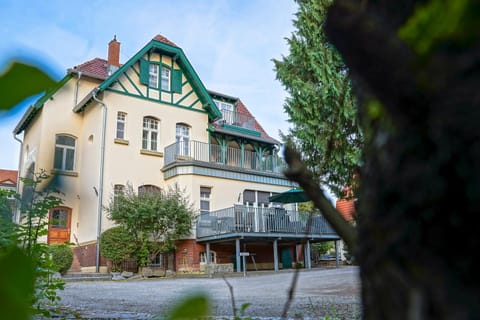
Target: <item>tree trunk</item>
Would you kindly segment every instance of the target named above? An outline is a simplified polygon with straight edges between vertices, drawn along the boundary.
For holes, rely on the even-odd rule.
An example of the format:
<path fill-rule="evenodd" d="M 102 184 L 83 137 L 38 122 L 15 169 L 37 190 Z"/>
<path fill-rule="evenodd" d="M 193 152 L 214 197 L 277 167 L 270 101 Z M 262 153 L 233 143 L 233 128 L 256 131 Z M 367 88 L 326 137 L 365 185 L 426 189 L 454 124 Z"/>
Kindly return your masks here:
<path fill-rule="evenodd" d="M 478 41 L 465 48 L 447 46 L 441 48 L 430 59 L 419 64 L 414 55 L 397 37 L 397 29 L 412 13 L 412 1 L 398 2 L 377 1 L 361 10 L 349 1 L 338 0 L 330 11 L 326 31 L 343 56 L 362 91 L 361 117 L 366 125 L 367 147 L 365 151 L 365 164 L 361 177 L 362 184 L 359 199 L 357 256 L 361 270 L 363 309 L 365 319 L 474 319 L 480 317 L 480 275 L 474 262 L 479 255 L 479 229 L 474 220 L 480 211 L 480 77 L 479 69 L 480 49 Z M 372 99 L 376 99 L 380 117 L 372 116 Z"/>

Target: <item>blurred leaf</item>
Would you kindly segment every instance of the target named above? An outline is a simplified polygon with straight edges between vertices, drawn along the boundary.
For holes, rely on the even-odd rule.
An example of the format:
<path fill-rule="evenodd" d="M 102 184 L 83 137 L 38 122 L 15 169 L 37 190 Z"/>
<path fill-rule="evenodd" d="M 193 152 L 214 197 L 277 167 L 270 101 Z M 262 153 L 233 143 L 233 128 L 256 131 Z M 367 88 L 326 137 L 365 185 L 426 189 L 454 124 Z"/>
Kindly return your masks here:
<path fill-rule="evenodd" d="M 173 308 L 168 318 L 170 320 L 178 320 L 197 319 L 201 319 L 209 315 L 209 301 L 206 295 L 202 294 L 197 294 L 187 297 Z"/>
<path fill-rule="evenodd" d="M 13 246 L 0 254 L 0 319 L 12 319 L 25 320 L 30 319 L 31 304 L 34 291 L 34 275 L 31 260 L 18 248 Z"/>
<path fill-rule="evenodd" d="M 22 63 L 14 61 L 6 70 L 4 73 L 0 74 L 0 110 L 5 110 L 11 108 L 26 98 L 44 91 L 55 86 L 56 82 L 48 75 L 36 67 Z"/>

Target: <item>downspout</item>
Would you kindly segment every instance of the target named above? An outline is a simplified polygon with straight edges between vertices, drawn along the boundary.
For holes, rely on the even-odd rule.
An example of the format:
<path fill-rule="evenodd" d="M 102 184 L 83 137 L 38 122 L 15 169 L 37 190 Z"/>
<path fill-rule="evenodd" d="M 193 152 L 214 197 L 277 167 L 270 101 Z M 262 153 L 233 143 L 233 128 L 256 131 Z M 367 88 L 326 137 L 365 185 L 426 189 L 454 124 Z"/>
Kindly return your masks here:
<path fill-rule="evenodd" d="M 78 76 L 77 80 L 75 84 L 74 97 L 74 108 L 77 104 L 78 96 L 78 91 L 80 79 L 82 75 L 82 73 L 80 70 L 77 74 Z"/>
<path fill-rule="evenodd" d="M 92 97 L 95 101 L 102 105 L 103 113 L 102 135 L 101 140 L 101 151 L 100 168 L 99 191 L 98 201 L 97 224 L 97 231 L 96 254 L 96 272 L 99 273 L 100 269 L 100 238 L 101 234 L 102 212 L 103 196 L 104 174 L 105 146 L 106 136 L 107 112 L 107 108 L 106 104 L 102 101 L 98 99 L 96 95 L 98 91 L 97 87 L 93 92 Z"/>
<path fill-rule="evenodd" d="M 20 143 L 20 153 L 18 163 L 17 181 L 16 184 L 16 193 L 19 193 L 20 180 L 21 174 L 21 166 L 23 154 L 23 141 L 18 138 L 17 139 L 17 134 L 13 132 L 13 138 Z M 17 199 L 15 209 L 15 222 L 18 223 L 20 222 L 20 217 L 19 210 L 20 210 L 19 206 L 19 202 Z"/>

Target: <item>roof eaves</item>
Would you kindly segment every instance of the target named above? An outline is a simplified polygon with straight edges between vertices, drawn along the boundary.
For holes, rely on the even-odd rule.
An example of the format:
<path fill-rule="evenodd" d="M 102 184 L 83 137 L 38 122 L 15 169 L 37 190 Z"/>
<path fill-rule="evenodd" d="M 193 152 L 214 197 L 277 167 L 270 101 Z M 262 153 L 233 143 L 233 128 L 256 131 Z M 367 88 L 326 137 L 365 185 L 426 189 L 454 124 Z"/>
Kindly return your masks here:
<path fill-rule="evenodd" d="M 70 68 L 66 70 L 68 73 L 77 74 L 81 73 L 83 75 L 92 78 L 104 81 L 105 80 L 108 78 L 104 77 L 103 77 L 97 74 L 91 72 L 78 70 L 76 69 Z"/>
<path fill-rule="evenodd" d="M 212 126 L 208 127 L 215 132 L 217 132 L 230 135 L 231 136 L 237 136 L 250 139 L 251 140 L 253 140 L 273 145 L 280 145 L 280 142 L 275 139 L 268 137 L 270 139 L 266 139 L 262 137 L 259 137 L 250 135 L 235 131 L 235 132 L 228 130 L 227 130 Z"/>

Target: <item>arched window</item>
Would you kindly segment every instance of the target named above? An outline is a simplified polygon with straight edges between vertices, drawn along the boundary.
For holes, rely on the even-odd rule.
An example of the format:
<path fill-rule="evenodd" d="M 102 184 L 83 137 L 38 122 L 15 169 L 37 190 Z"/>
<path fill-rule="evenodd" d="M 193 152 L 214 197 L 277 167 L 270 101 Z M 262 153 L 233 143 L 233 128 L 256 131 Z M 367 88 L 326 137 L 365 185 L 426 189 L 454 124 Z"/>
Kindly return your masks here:
<path fill-rule="evenodd" d="M 74 137 L 66 135 L 56 135 L 56 141 L 54 157 L 54 169 L 65 171 L 73 171 L 75 164 L 75 156 L 76 140 Z"/>
<path fill-rule="evenodd" d="M 176 136 L 177 150 L 177 154 L 184 156 L 188 156 L 189 154 L 190 127 L 188 125 L 181 123 L 177 123 L 176 126 Z"/>
<path fill-rule="evenodd" d="M 145 150 L 158 151 L 159 131 L 159 121 L 152 117 L 144 117 L 143 121 L 142 148 Z"/>
<path fill-rule="evenodd" d="M 143 185 L 138 187 L 138 195 L 141 195 L 147 193 L 154 193 L 161 192 L 161 188 L 158 187 L 154 185 Z"/>

